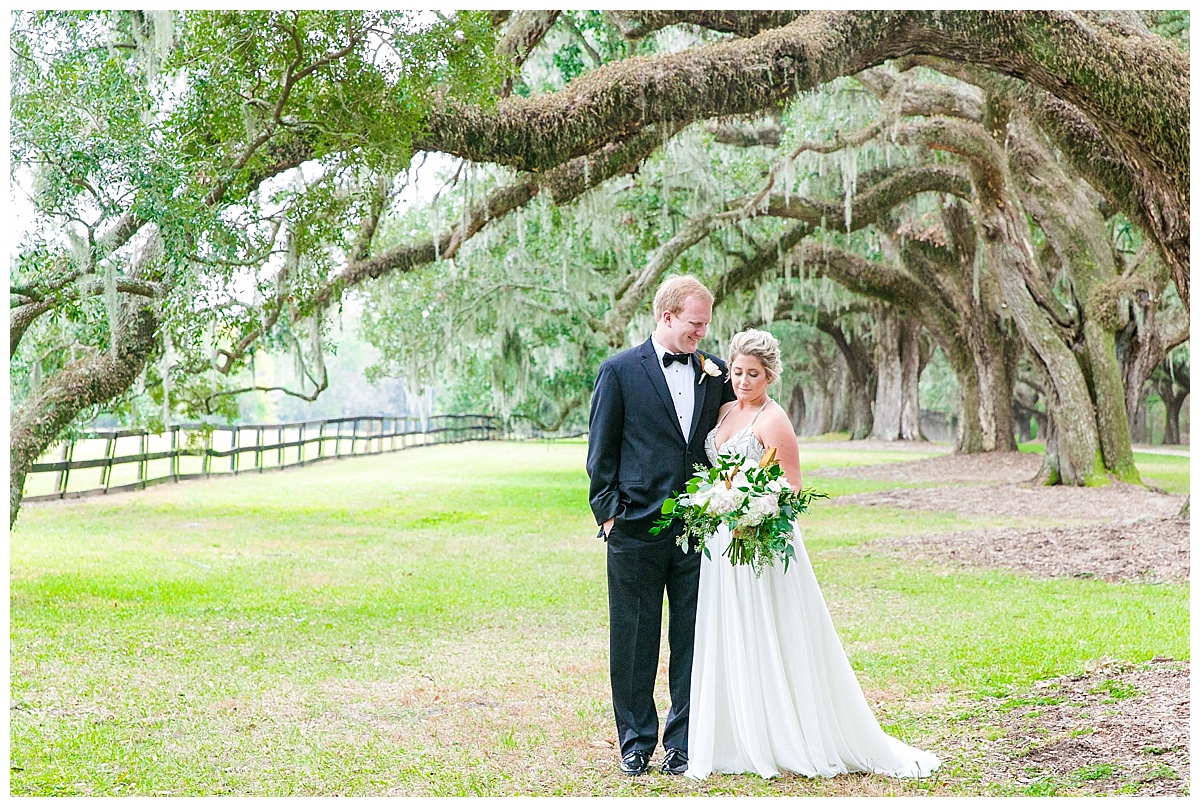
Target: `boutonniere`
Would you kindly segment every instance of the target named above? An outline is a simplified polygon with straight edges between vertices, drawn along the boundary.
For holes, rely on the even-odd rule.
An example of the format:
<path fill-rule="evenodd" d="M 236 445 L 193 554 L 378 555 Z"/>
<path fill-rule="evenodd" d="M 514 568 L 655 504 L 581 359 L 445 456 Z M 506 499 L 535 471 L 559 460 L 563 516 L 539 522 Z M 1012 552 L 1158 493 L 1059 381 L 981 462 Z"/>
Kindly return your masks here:
<path fill-rule="evenodd" d="M 697 353 L 702 373 L 697 383 L 699 384 L 703 382 L 706 376 L 717 377 L 721 375 L 721 371 L 718 364 L 702 354 Z"/>

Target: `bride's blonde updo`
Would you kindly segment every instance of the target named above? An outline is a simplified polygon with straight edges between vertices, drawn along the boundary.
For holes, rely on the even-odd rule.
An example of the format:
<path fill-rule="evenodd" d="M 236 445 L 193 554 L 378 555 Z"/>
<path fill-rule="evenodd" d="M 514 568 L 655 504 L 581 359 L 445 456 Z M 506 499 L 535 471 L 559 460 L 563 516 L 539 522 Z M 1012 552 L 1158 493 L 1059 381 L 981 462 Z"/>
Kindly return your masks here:
<path fill-rule="evenodd" d="M 756 358 L 763 366 L 768 375 L 768 381 L 772 382 L 778 378 L 782 371 L 781 351 L 778 339 L 769 332 L 755 329 L 751 329 L 735 334 L 730 342 L 729 351 L 729 364 L 733 362 L 736 357 L 744 355 Z"/>

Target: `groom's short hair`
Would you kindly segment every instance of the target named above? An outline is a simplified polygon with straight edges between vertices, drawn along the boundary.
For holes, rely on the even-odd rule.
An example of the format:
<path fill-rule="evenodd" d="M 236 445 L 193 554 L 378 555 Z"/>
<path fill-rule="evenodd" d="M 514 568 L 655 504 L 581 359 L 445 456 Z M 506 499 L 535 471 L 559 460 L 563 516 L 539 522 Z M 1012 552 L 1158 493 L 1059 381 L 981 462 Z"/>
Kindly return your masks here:
<path fill-rule="evenodd" d="M 665 312 L 669 311 L 674 314 L 680 313 L 688 296 L 694 297 L 710 306 L 713 302 L 714 298 L 711 292 L 697 279 L 686 275 L 669 277 L 662 283 L 656 292 L 653 303 L 653 309 L 656 320 L 660 319 Z"/>

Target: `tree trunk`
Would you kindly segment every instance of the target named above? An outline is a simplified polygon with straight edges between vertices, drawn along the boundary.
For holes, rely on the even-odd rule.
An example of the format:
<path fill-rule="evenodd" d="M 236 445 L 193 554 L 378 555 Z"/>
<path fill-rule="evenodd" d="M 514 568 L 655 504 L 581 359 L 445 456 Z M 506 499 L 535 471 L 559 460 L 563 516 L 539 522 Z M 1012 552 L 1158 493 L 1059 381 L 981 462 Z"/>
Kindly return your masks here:
<path fill-rule="evenodd" d="M 984 429 L 981 417 L 980 387 L 975 365 L 970 356 L 957 347 L 947 351 L 947 355 L 958 382 L 958 422 L 956 430 L 956 453 L 977 453 L 986 451 Z"/>
<path fill-rule="evenodd" d="M 919 326 L 890 306 L 876 305 L 876 336 L 875 359 L 877 380 L 873 424 L 871 436 L 885 441 L 921 439 L 918 387 L 920 365 Z"/>
<path fill-rule="evenodd" d="M 1146 444 L 1148 441 L 1146 404 L 1148 399 L 1148 392 L 1144 389 L 1137 399 L 1130 419 L 1130 429 L 1131 443 L 1140 444 Z"/>
<path fill-rule="evenodd" d="M 849 427 L 850 439 L 855 440 L 865 439 L 871 435 L 873 422 L 871 388 L 866 384 L 858 385 L 848 376 L 850 381 L 848 393 L 849 419 Z"/>
<path fill-rule="evenodd" d="M 845 392 L 842 411 L 845 417 L 845 428 L 849 431 L 851 440 L 864 439 L 871 435 L 873 422 L 872 399 L 873 352 L 860 340 L 850 341 L 838 324 L 825 314 L 820 314 L 817 321 L 817 327 L 831 337 L 838 349 L 845 366 Z M 835 429 L 840 431 L 839 424 L 835 424 Z"/>
<path fill-rule="evenodd" d="M 1014 339 L 1004 338 L 995 347 L 995 354 L 1002 357 L 1000 361 L 991 363 L 984 375 L 988 379 L 982 394 L 988 395 L 994 424 L 995 438 L 994 451 L 1017 451 L 1013 418 L 1013 393 L 1017 362 L 1020 352 L 1020 347 Z"/>
<path fill-rule="evenodd" d="M 1182 408 L 1188 394 L 1187 390 L 1177 391 L 1170 379 L 1166 379 L 1163 383 L 1157 384 L 1159 395 L 1164 405 L 1165 415 L 1163 445 L 1180 445 L 1181 441 L 1180 424 L 1180 416 Z"/>
<path fill-rule="evenodd" d="M 920 323 L 907 317 L 900 320 L 901 397 L 900 428 L 901 439 L 910 440 L 924 440 L 920 426 L 919 380 L 928 358 L 922 356 Z"/>
<path fill-rule="evenodd" d="M 834 431 L 834 396 L 831 390 L 820 387 L 812 391 L 810 405 L 806 405 L 806 416 L 802 432 L 806 435 L 812 436 L 824 434 Z"/>
<path fill-rule="evenodd" d="M 1056 427 L 1056 419 L 1053 412 L 1048 412 L 1044 434 L 1045 440 L 1044 461 L 1034 480 L 1035 483 L 1048 486 L 1061 483 L 1060 472 L 1061 465 L 1059 455 L 1058 435 Z"/>
<path fill-rule="evenodd" d="M 900 440 L 901 430 L 902 385 L 900 330 L 896 312 L 889 307 L 876 305 L 875 335 L 876 391 L 875 395 L 873 428 L 871 434 L 873 438 L 888 441 Z"/>
<path fill-rule="evenodd" d="M 788 416 L 792 425 L 793 431 L 799 434 L 803 432 L 806 416 L 806 403 L 804 393 L 800 384 L 793 384 L 787 409 Z"/>
<path fill-rule="evenodd" d="M 1123 481 L 1140 484 L 1140 475 L 1134 462 L 1124 392 L 1116 356 L 1113 332 L 1102 327 L 1096 319 L 1090 317 L 1084 321 L 1085 343 L 1088 355 L 1097 427 L 1101 445 L 1102 457 L 1105 469 Z"/>
<path fill-rule="evenodd" d="M 128 390 L 142 370 L 157 344 L 157 319 L 148 309 L 142 308 L 121 317 L 116 357 L 109 351 L 95 352 L 68 364 L 22 402 L 12 415 L 10 441 L 10 527 L 15 523 L 23 496 L 25 479 L 34 462 L 84 410 L 91 406 L 107 403 Z"/>
<path fill-rule="evenodd" d="M 1125 358 L 1122 367 L 1122 383 L 1132 443 L 1147 443 L 1145 406 L 1148 396 L 1148 382 L 1156 367 L 1162 361 L 1163 351 L 1158 350 L 1152 327 L 1147 329 L 1146 338 L 1139 338 L 1139 326 L 1132 316 L 1125 329 L 1117 334 L 1118 358 Z"/>
<path fill-rule="evenodd" d="M 1044 471 L 1040 476 L 1047 484 L 1087 485 L 1103 481 L 1103 465 L 1095 419 L 1091 416 L 1092 402 L 1081 370 L 1070 348 L 1064 344 L 1044 312 L 1035 303 L 1020 272 L 1016 269 L 1001 272 L 1005 295 L 1019 329 L 1032 349 L 1034 363 L 1042 368 L 1047 379 L 1049 421 Z M 1024 254 L 1006 238 L 997 238 L 992 247 L 996 253 L 991 257 L 1001 266 L 1012 266 L 1014 262 L 1032 260 L 1032 255 Z M 1000 226 L 1002 231 L 1015 234 L 1017 221 L 1006 220 Z M 1001 210 L 992 219 L 1008 219 Z"/>

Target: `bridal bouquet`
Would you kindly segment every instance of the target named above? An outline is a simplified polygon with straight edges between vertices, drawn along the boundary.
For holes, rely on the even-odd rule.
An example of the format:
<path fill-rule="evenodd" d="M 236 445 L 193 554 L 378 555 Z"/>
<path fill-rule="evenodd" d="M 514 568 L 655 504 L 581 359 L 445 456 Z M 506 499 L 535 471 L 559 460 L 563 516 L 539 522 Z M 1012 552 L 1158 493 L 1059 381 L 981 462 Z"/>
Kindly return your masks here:
<path fill-rule="evenodd" d="M 731 540 L 724 553 L 733 565 L 750 565 L 758 577 L 778 559 L 783 558 L 785 573 L 795 553 L 791 540 L 796 516 L 807 511 L 812 498 L 825 498 L 826 494 L 807 488 L 796 494 L 785 481 L 774 448 L 770 448 L 757 465 L 746 467 L 744 458 L 721 455 L 713 468 L 696 465 L 697 474 L 687 483 L 686 493 L 666 499 L 662 507 L 662 516 L 650 530 L 654 535 L 667 528 L 677 519 L 682 519 L 685 528 L 677 543 L 686 551 L 692 543 L 711 559 L 706 543 L 723 523 L 730 529 Z"/>

